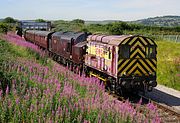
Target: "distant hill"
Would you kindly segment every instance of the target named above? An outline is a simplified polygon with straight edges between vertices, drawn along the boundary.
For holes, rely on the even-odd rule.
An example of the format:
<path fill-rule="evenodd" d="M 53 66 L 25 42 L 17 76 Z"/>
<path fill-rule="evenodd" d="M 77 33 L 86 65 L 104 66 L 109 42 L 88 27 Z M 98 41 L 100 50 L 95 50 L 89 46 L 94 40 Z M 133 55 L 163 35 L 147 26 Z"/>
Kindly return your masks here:
<path fill-rule="evenodd" d="M 85 24 L 106 24 L 119 21 L 121 20 L 104 20 L 102 21 L 85 21 Z"/>
<path fill-rule="evenodd" d="M 161 17 L 156 17 L 144 19 L 139 20 L 135 21 L 131 21 L 134 23 L 143 24 L 143 25 L 152 26 L 164 26 L 169 27 L 176 26 L 180 26 L 180 16 L 163 16 Z"/>
<path fill-rule="evenodd" d="M 148 26 L 160 26 L 167 27 L 180 26 L 180 16 L 164 16 L 160 17 L 155 17 L 144 19 L 139 20 L 135 21 L 126 21 L 129 23 L 133 23 L 142 24 Z M 119 21 L 121 20 L 105 20 L 103 21 L 85 21 L 86 24 L 106 24 Z"/>
<path fill-rule="evenodd" d="M 126 21 L 129 23 L 133 23 L 142 24 L 148 26 L 158 26 L 169 27 L 180 26 L 180 16 L 162 16 L 158 17 L 154 17 L 145 19 L 142 19 L 134 21 Z M 122 20 L 110 20 L 94 21 L 87 21 L 89 20 L 85 21 L 85 24 L 107 24 L 109 23 L 121 21 Z M 26 21 L 31 22 L 35 20 L 20 20 L 22 21 Z M 4 19 L 0 19 L 1 22 Z"/>

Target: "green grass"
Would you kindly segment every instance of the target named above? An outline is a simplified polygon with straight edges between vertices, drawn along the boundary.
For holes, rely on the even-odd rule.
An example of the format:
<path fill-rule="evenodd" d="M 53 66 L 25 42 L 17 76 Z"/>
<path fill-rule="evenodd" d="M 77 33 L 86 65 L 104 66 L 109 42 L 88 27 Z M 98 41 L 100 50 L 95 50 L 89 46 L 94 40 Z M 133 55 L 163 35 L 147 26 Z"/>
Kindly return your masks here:
<path fill-rule="evenodd" d="M 157 61 L 158 59 L 157 74 L 157 80 L 159 84 L 163 84 L 164 85 L 175 89 L 180 90 L 180 43 L 176 43 L 167 41 L 157 41 L 158 49 L 158 54 Z"/>
<path fill-rule="evenodd" d="M 23 47 L 17 46 L 10 44 L 6 41 L 0 40 L 0 57 L 1 55 L 0 59 L 3 60 L 10 58 L 13 59 L 11 58 L 20 57 L 33 58 L 35 55 L 35 53 L 34 53 L 28 49 Z"/>

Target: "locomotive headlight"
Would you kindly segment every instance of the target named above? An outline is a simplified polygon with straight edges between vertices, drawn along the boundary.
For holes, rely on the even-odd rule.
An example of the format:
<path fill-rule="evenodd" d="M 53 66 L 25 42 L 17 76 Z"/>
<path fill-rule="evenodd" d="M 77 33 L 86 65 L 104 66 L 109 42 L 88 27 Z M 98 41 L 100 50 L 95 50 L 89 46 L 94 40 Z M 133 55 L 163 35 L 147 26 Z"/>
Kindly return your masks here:
<path fill-rule="evenodd" d="M 151 72 L 153 73 L 149 72 L 149 75 L 151 75 L 155 76 L 155 72 Z"/>
<path fill-rule="evenodd" d="M 124 72 L 123 75 L 126 75 L 126 72 Z"/>

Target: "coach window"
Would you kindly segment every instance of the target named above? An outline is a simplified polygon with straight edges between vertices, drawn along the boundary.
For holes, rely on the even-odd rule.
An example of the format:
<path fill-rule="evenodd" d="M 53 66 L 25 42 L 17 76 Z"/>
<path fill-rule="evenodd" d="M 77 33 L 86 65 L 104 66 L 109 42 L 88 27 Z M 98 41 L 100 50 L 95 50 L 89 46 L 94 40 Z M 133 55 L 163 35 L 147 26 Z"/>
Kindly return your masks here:
<path fill-rule="evenodd" d="M 123 58 L 130 58 L 130 46 L 128 45 L 122 45 L 120 48 L 120 57 Z"/>
<path fill-rule="evenodd" d="M 155 58 L 156 56 L 156 50 L 155 46 L 149 46 L 147 47 L 146 48 L 146 58 Z"/>

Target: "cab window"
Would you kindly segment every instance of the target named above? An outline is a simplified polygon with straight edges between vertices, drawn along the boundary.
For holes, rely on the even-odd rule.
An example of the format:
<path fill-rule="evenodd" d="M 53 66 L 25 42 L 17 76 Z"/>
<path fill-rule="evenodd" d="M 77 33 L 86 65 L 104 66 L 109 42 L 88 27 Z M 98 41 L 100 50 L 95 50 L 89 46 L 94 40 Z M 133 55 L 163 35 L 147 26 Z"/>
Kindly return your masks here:
<path fill-rule="evenodd" d="M 108 58 L 111 59 L 111 53 L 110 48 L 109 46 L 108 51 L 109 53 Z"/>
<path fill-rule="evenodd" d="M 130 58 L 130 46 L 128 45 L 122 45 L 120 48 L 120 57 L 123 58 Z"/>
<path fill-rule="evenodd" d="M 155 58 L 156 56 L 156 47 L 154 46 L 149 46 L 147 47 L 146 48 L 146 58 Z"/>

